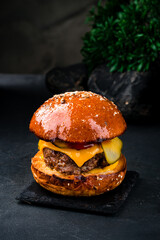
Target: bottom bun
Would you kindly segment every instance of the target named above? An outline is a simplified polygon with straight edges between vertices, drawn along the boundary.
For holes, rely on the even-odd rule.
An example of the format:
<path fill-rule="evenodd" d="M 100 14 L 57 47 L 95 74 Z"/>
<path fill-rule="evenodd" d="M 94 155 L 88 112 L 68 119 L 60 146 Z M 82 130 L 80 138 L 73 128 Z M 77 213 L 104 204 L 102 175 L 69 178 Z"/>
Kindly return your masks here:
<path fill-rule="evenodd" d="M 115 188 L 120 185 L 124 178 L 126 173 L 126 160 L 122 153 L 120 158 L 117 162 L 102 169 L 97 168 L 86 173 L 79 175 L 66 175 L 59 172 L 46 166 L 45 161 L 44 163 L 43 153 L 39 151 L 32 159 L 31 169 L 36 182 L 46 189 L 57 194 L 65 195 L 70 196 L 93 196 L 102 194 Z"/>

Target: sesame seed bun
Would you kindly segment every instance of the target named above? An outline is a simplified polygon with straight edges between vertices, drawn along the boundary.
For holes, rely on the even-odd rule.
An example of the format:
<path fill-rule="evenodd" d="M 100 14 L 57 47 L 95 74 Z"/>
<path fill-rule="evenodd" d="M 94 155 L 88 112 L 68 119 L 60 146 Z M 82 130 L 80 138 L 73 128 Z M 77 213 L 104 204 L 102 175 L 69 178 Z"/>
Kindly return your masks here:
<path fill-rule="evenodd" d="M 110 139 L 118 136 L 122 134 L 126 129 L 126 123 L 122 115 L 115 104 L 104 97 L 94 93 L 85 91 L 79 91 L 74 92 L 69 92 L 62 94 L 54 96 L 48 100 L 37 109 L 32 118 L 30 124 L 30 130 L 39 138 L 43 139 L 47 141 L 51 141 L 55 139 L 60 139 L 64 141 L 71 142 L 92 142 L 101 141 L 106 139 Z"/>
<path fill-rule="evenodd" d="M 109 191 L 115 188 L 120 185 L 124 178 L 126 173 L 126 160 L 122 153 L 120 159 L 110 167 L 111 166 L 101 169 L 95 169 L 88 172 L 84 174 L 78 175 L 66 175 L 59 172 L 46 166 L 42 153 L 39 151 L 32 159 L 32 163 L 31 168 L 33 175 L 37 183 L 38 183 L 44 188 L 48 190 L 57 194 L 65 195 L 70 196 L 93 196 L 102 194 L 107 191 Z"/>

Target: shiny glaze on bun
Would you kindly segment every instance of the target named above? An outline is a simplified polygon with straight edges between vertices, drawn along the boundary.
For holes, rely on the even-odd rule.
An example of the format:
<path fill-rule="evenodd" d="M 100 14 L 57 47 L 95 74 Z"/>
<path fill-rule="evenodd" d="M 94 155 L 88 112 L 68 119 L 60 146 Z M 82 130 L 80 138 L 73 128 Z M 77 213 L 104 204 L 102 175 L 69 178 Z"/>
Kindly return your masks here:
<path fill-rule="evenodd" d="M 31 120 L 30 125 L 30 130 L 38 137 L 47 141 L 53 141 L 56 139 L 60 139 L 64 141 L 71 142 L 94 142 L 113 138 L 122 134 L 126 129 L 126 123 L 122 115 L 115 104 L 106 98 L 94 93 L 85 91 L 78 91 L 74 92 L 67 92 L 63 94 L 55 95 L 40 106 L 34 114 Z"/>

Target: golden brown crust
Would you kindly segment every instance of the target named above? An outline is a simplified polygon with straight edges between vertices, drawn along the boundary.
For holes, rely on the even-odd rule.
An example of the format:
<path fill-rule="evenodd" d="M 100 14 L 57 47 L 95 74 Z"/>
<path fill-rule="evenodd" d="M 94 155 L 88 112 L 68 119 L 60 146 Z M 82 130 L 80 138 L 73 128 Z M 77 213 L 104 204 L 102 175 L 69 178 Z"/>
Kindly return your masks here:
<path fill-rule="evenodd" d="M 126 160 L 123 154 L 118 162 L 112 170 L 105 172 L 104 171 L 95 173 L 90 172 L 86 174 L 80 175 L 66 175 L 62 174 L 55 170 L 51 170 L 50 168 L 45 165 L 41 152 L 38 152 L 32 160 L 31 170 L 36 181 L 43 187 L 52 192 L 63 195 L 74 196 L 91 196 L 98 195 L 111 190 L 115 188 L 120 185 L 124 178 L 126 173 Z"/>
<path fill-rule="evenodd" d="M 30 130 L 35 133 L 35 135 L 42 139 L 50 141 L 56 138 L 66 141 L 71 142 L 93 142 L 104 139 L 110 139 L 120 135 L 126 130 L 126 123 L 122 115 L 113 102 L 97 94 L 90 92 L 82 91 L 77 92 L 73 92 L 57 95 L 54 96 L 45 102 L 41 107 L 37 109 L 32 118 L 30 124 Z"/>

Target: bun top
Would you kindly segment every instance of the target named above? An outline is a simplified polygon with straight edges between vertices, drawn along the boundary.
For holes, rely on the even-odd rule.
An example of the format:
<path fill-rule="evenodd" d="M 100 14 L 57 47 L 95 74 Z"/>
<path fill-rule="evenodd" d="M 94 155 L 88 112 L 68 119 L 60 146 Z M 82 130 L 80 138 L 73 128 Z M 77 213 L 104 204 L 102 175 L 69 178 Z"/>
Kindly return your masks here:
<path fill-rule="evenodd" d="M 126 127 L 126 123 L 122 115 L 115 104 L 106 98 L 94 93 L 85 91 L 76 91 L 74 92 L 67 92 L 63 94 L 55 95 L 42 104 L 37 110 L 34 114 L 31 120 L 30 125 L 30 131 L 34 132 L 36 136 L 42 139 L 49 141 L 53 141 L 57 138 L 64 141 L 73 142 L 92 142 L 101 141 L 106 139 L 110 139 L 120 135 L 125 131 Z"/>

